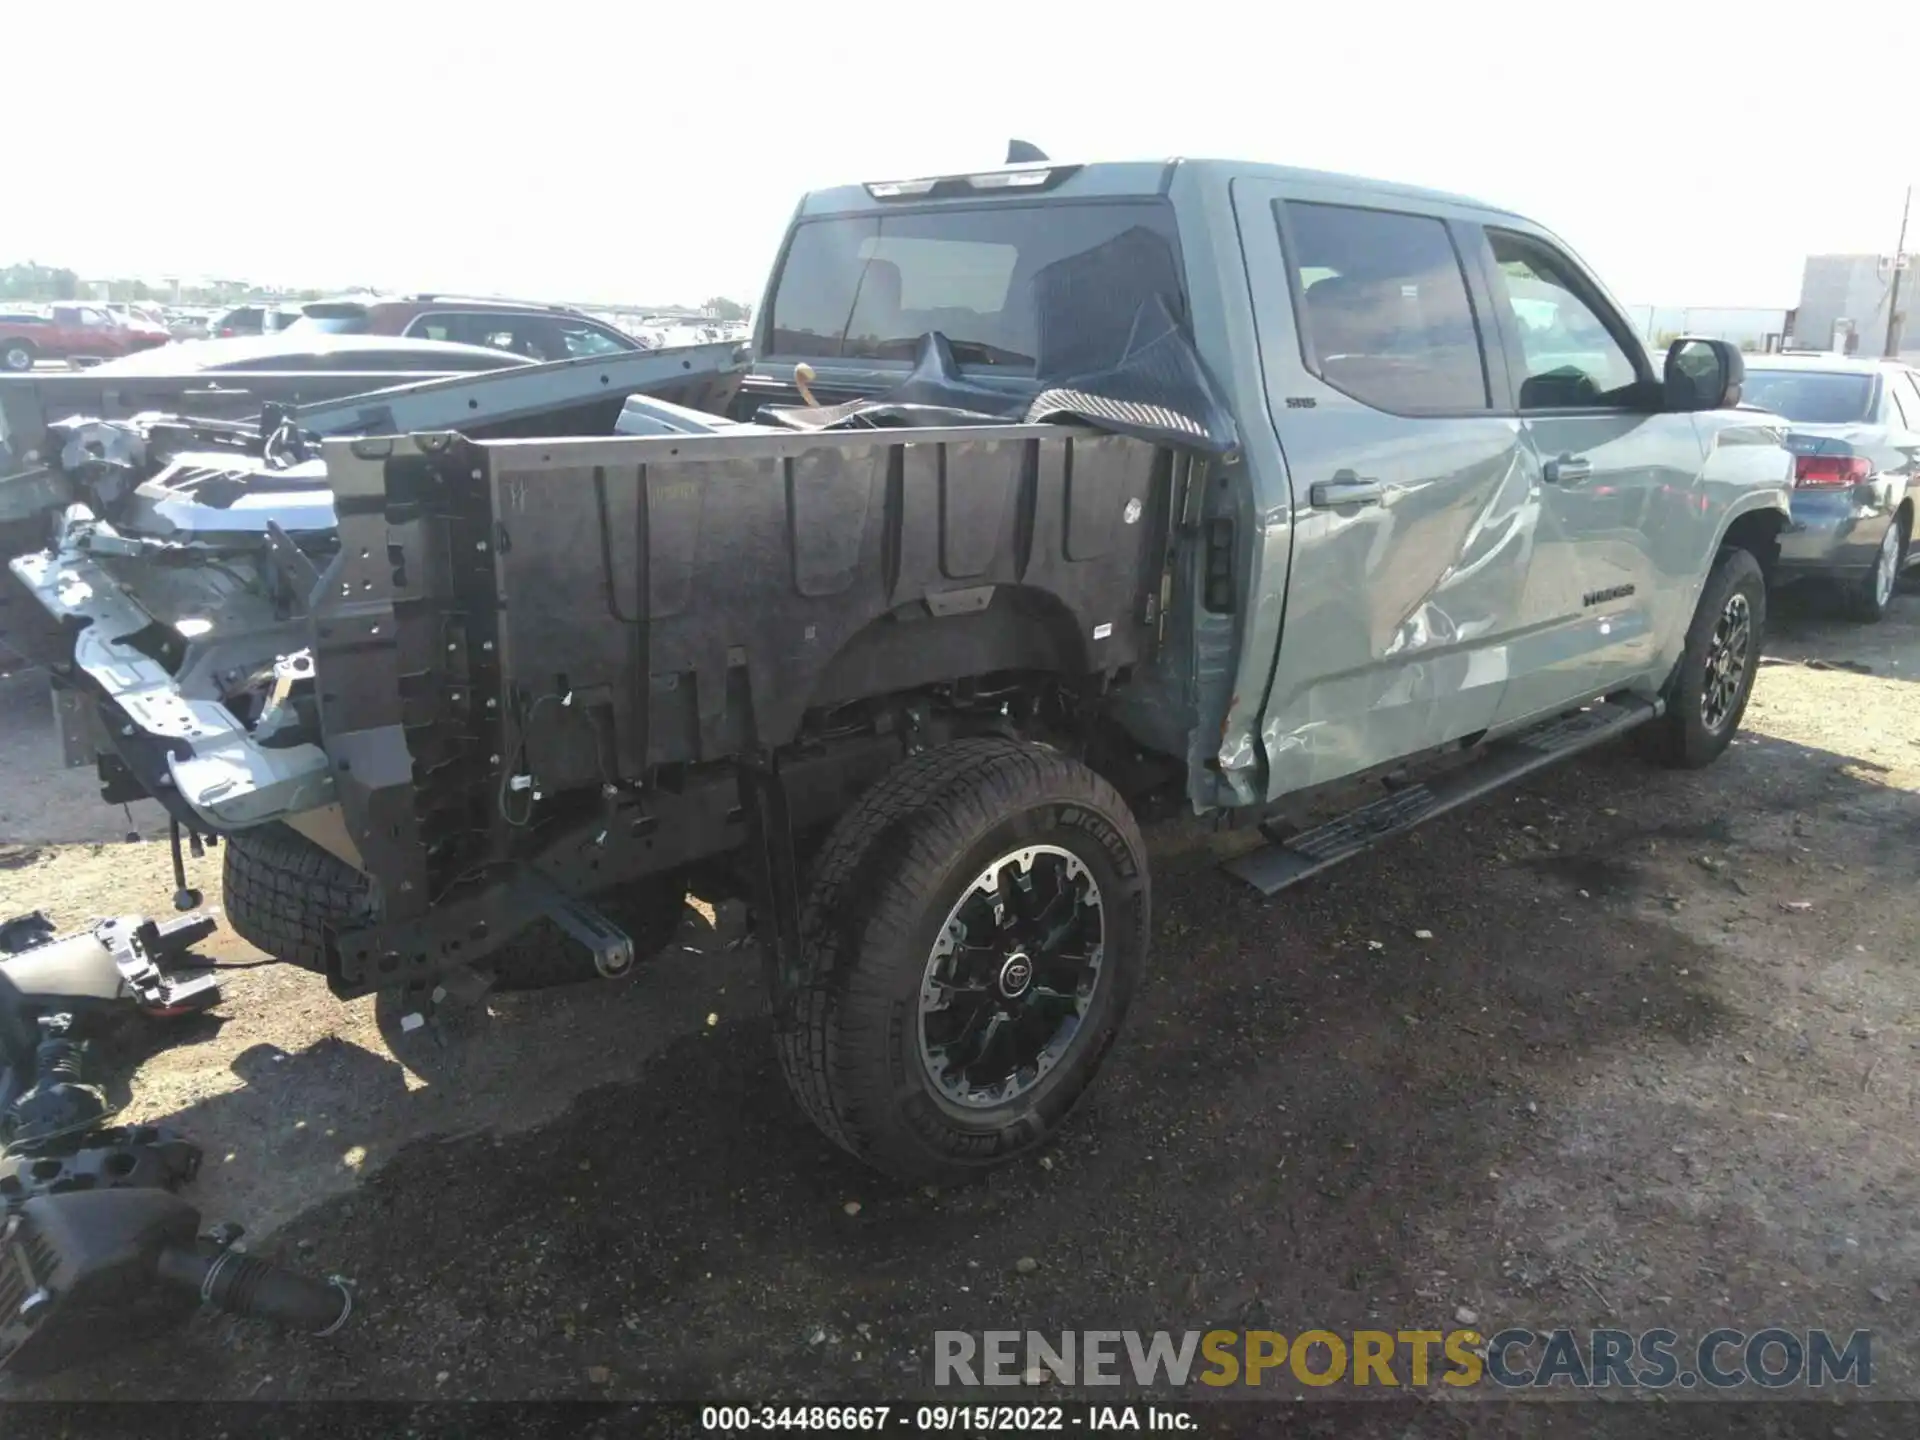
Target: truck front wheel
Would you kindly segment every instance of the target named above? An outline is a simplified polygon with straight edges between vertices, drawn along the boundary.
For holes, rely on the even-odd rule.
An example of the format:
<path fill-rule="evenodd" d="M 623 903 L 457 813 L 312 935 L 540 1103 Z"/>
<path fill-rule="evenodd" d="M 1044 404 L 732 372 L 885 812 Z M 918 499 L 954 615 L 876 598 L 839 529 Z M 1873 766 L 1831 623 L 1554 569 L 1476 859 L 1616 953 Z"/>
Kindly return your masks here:
<path fill-rule="evenodd" d="M 1668 685 L 1666 712 L 1637 731 L 1642 752 L 1649 758 L 1673 768 L 1700 768 L 1712 762 L 1727 748 L 1740 724 L 1757 674 L 1765 632 L 1767 593 L 1763 571 L 1751 552 L 1732 547 L 1722 551 L 1703 589 L 1678 667 Z"/>
<path fill-rule="evenodd" d="M 1107 782 L 1068 757 L 1040 746 L 991 737 L 959 741 L 911 758 L 882 779 L 837 824 L 818 855 L 801 919 L 801 973 L 774 992 L 777 1048 L 793 1094 L 828 1138 L 877 1167 L 913 1182 L 958 1180 L 1027 1150 L 1052 1134 L 1088 1087 L 1119 1030 L 1144 962 L 1149 933 L 1149 880 L 1144 841 L 1126 804 Z"/>

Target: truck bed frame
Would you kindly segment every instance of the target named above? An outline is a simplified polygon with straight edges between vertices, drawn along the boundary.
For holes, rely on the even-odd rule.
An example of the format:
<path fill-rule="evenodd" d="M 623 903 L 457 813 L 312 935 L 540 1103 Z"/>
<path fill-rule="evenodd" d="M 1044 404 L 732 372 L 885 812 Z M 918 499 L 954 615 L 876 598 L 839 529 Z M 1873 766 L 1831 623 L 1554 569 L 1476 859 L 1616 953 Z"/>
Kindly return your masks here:
<path fill-rule="evenodd" d="M 57 682 L 88 694 L 122 794 L 155 796 L 189 829 L 220 833 L 283 819 L 373 880 L 372 923 L 334 936 L 328 978 L 343 996 L 415 981 L 480 959 L 547 914 L 619 969 L 624 938 L 580 901 L 646 876 L 719 862 L 740 871 L 777 931 L 793 929 L 794 837 L 828 822 L 902 755 L 954 735 L 992 730 L 1083 737 L 1112 682 L 1156 655 L 1173 563 L 1172 535 L 1196 461 L 1171 447 L 1067 425 L 1005 425 L 803 433 L 715 420 L 712 433 L 673 433 L 685 413 L 657 407 L 640 418 L 663 433 L 596 439 L 472 439 L 450 432 L 323 440 L 324 480 L 332 500 L 329 533 L 217 537 L 203 564 L 172 542 L 117 532 L 79 504 L 68 509 L 56 550 L 15 560 L 14 573 L 71 633 L 72 671 Z M 273 723 L 229 709 L 230 677 L 268 668 L 278 695 Z M 411 387 L 384 399 L 399 420 L 461 391 Z M 213 615 L 212 631 L 184 640 L 170 628 L 179 615 Z M 238 543 L 265 579 L 249 584 L 228 547 Z"/>
<path fill-rule="evenodd" d="M 833 814 L 937 722 L 923 697 L 964 705 L 998 682 L 1000 710 L 1044 685 L 1087 694 L 1151 654 L 1177 455 L 1137 440 L 1050 425 L 946 430 L 486 442 L 441 435 L 331 442 L 325 449 L 339 516 L 342 563 L 311 612 L 321 719 L 345 841 L 383 890 L 382 923 L 340 937 L 330 977 L 347 994 L 473 961 L 542 912 L 581 934 L 593 922 L 563 899 L 746 846 L 764 887 L 785 889 L 792 832 Z"/>

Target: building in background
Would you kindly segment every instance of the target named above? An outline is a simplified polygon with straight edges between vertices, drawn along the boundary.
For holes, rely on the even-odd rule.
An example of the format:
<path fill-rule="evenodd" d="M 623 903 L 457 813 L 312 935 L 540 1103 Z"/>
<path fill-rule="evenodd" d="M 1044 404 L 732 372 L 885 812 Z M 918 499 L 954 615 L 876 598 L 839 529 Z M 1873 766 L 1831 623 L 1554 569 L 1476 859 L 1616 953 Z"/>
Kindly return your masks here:
<path fill-rule="evenodd" d="M 1916 274 L 1904 267 L 1909 257 L 1867 254 L 1826 254 L 1806 258 L 1800 301 L 1794 326 L 1794 342 L 1798 347 L 1875 356 L 1886 353 L 1895 274 L 1900 276 L 1899 314 L 1895 317 L 1893 353 L 1904 355 L 1920 354 L 1920 334 L 1908 335 L 1906 323 Z"/>
<path fill-rule="evenodd" d="M 1658 353 L 1681 334 L 1729 341 L 1749 353 L 1767 353 L 1781 349 L 1792 329 L 1792 312 L 1781 308 L 1757 307 L 1690 307 L 1629 305 L 1628 314 L 1649 349 Z"/>

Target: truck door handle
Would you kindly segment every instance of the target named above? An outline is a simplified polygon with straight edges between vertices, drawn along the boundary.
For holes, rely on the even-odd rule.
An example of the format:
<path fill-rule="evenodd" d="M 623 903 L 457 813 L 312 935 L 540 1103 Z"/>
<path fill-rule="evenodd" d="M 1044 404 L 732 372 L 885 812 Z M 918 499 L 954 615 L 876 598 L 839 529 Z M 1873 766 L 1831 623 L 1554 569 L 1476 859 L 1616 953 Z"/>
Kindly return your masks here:
<path fill-rule="evenodd" d="M 1564 455 L 1556 459 L 1546 461 L 1543 467 L 1543 477 L 1546 483 L 1556 484 L 1581 482 L 1591 477 L 1592 469 L 1590 461 L 1583 457 Z"/>
<path fill-rule="evenodd" d="M 1382 503 L 1386 489 L 1379 481 L 1354 478 L 1341 478 L 1333 480 L 1313 483 L 1310 488 L 1310 502 L 1313 507 L 1323 509 Z"/>

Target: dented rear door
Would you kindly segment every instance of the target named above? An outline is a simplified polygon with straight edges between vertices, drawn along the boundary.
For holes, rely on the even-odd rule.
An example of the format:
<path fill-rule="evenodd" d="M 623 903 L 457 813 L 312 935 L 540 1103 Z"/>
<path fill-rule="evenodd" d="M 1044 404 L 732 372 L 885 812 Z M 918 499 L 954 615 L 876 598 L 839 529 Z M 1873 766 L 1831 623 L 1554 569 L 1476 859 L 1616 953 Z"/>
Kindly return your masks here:
<path fill-rule="evenodd" d="M 1498 712 L 1508 677 L 1508 648 L 1519 622 L 1537 509 L 1537 468 L 1517 417 L 1493 409 L 1506 384 L 1503 358 L 1483 334 L 1447 207 L 1410 199 L 1404 209 L 1384 209 L 1378 192 L 1352 193 L 1337 184 L 1235 180 L 1235 210 L 1254 298 L 1267 401 L 1290 472 L 1294 543 L 1285 621 L 1261 730 L 1273 797 L 1484 730 Z"/>

